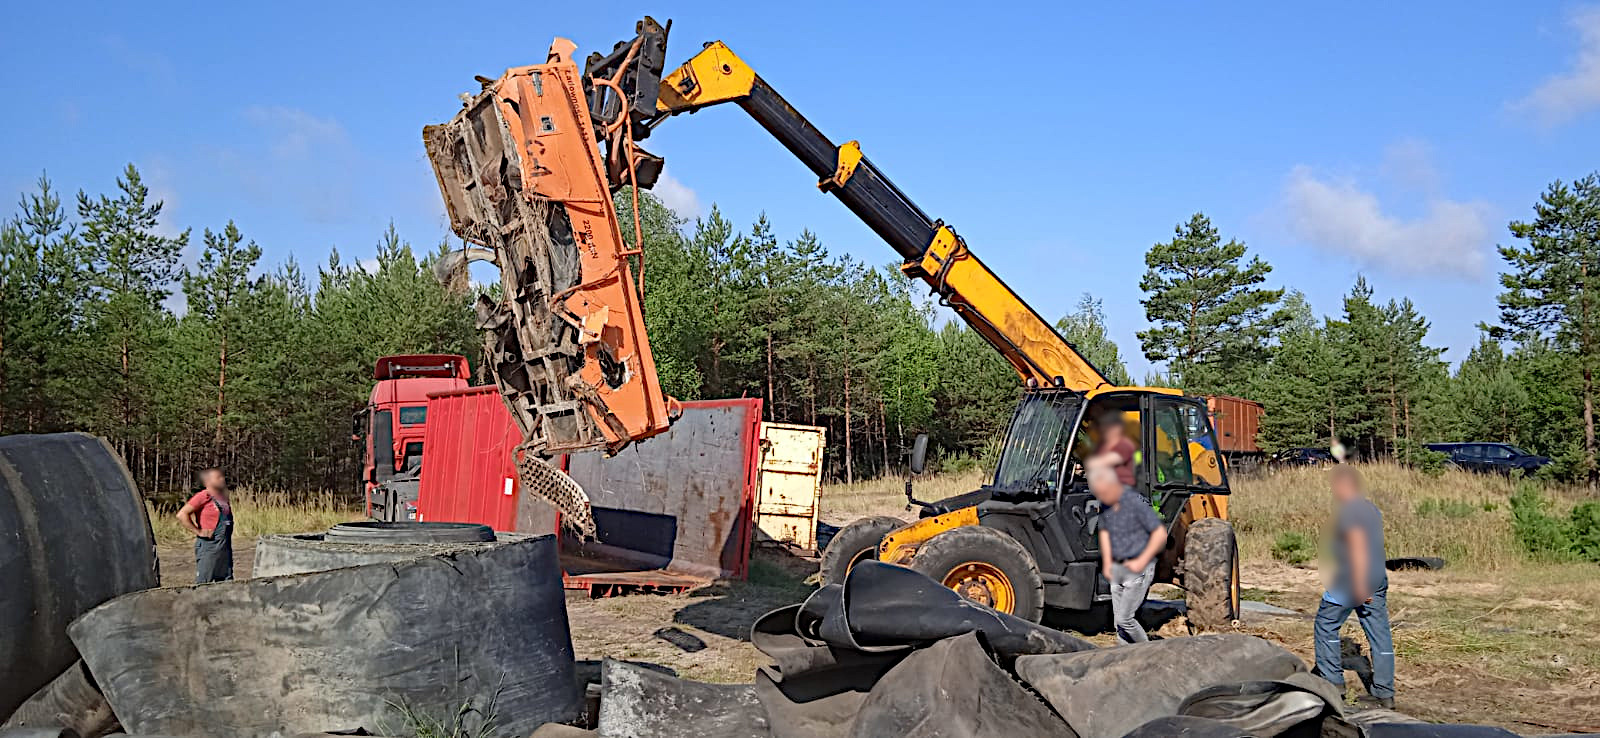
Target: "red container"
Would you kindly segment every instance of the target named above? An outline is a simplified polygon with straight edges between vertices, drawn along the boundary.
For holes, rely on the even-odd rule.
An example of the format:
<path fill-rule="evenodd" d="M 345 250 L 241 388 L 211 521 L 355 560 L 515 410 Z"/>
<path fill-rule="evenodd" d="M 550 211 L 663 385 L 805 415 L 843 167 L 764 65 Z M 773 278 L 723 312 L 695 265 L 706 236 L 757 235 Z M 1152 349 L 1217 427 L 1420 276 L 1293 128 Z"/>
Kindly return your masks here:
<path fill-rule="evenodd" d="M 1205 397 L 1217 432 L 1218 442 L 1223 452 L 1233 454 L 1256 454 L 1262 452 L 1255 441 L 1264 409 L 1259 403 L 1239 397 L 1218 395 Z"/>
<path fill-rule="evenodd" d="M 419 521 L 480 522 L 500 531 L 516 531 L 517 487 L 512 452 L 521 441 L 520 433 L 515 427 L 495 387 L 482 386 L 436 393 L 429 397 L 420 493 L 417 503 Z"/>
<path fill-rule="evenodd" d="M 610 459 L 597 452 L 578 453 L 559 462 L 588 493 L 597 524 L 597 540 L 585 542 L 562 536 L 562 561 L 568 586 L 603 593 L 622 588 L 686 589 L 720 578 L 746 577 L 760 462 L 760 399 L 683 402 L 683 413 L 668 432 L 632 445 Z M 530 533 L 556 533 L 559 519 L 554 509 L 538 497 L 522 495 L 511 456 L 521 437 L 495 388 L 478 387 L 430 395 L 418 507 L 419 520 L 484 523 L 497 530 Z"/>

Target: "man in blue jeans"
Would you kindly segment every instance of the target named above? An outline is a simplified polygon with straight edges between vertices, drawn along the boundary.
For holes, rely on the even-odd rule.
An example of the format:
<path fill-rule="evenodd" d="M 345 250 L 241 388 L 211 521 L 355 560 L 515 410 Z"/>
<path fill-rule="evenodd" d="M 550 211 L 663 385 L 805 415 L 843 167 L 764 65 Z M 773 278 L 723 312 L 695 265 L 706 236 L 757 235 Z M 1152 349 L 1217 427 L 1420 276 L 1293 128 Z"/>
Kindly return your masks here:
<path fill-rule="evenodd" d="M 1341 465 L 1332 469 L 1330 485 L 1337 507 L 1333 544 L 1335 573 L 1320 603 L 1314 622 L 1316 672 L 1342 690 L 1344 682 L 1339 630 L 1353 611 L 1357 616 L 1368 640 L 1373 669 L 1373 679 L 1370 698 L 1364 695 L 1360 701 L 1393 709 L 1394 702 L 1395 658 L 1386 599 L 1387 587 L 1382 512 L 1364 495 L 1359 474 L 1352 466 Z"/>

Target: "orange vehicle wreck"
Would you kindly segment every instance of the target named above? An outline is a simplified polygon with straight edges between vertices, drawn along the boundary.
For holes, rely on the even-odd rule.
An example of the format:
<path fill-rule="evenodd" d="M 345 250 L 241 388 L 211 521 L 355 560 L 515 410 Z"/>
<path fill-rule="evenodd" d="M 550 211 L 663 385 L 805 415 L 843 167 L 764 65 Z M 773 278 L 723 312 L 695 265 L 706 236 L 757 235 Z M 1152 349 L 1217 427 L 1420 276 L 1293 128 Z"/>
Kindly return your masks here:
<path fill-rule="evenodd" d="M 594 449 L 611 453 L 668 429 L 675 403 L 662 392 L 646 335 L 639 293 L 629 258 L 639 257 L 642 235 L 636 225 L 630 243 L 620 227 L 611 195 L 624 184 L 653 185 L 661 162 L 633 146 L 626 113 L 605 120 L 589 108 L 583 73 L 571 57 L 576 45 L 557 38 L 544 64 L 509 69 L 498 80 L 479 79 L 483 87 L 450 122 L 424 128 L 424 140 L 455 233 L 472 245 L 441 264 L 442 271 L 462 269 L 466 260 L 486 260 L 498 266 L 505 298 L 499 302 L 481 295 L 477 305 L 479 327 L 486 331 L 486 357 L 503 399 L 525 440 L 518 450 L 518 467 L 526 488 L 549 498 L 580 529 L 593 532 L 583 491 L 541 460 L 559 454 Z M 665 28 L 641 29 L 640 40 L 621 50 L 623 70 L 656 69 L 665 50 Z M 626 63 L 653 55 L 654 65 Z M 600 154 L 599 138 L 606 137 L 609 156 Z M 610 83 L 597 79 L 590 89 Z"/>

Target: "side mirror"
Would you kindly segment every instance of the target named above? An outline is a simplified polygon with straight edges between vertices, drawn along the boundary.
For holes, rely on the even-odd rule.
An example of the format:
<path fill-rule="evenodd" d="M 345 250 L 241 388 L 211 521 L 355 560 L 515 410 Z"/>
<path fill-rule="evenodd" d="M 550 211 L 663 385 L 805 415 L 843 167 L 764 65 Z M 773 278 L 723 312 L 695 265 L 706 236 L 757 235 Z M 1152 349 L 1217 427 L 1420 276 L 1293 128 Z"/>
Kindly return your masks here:
<path fill-rule="evenodd" d="M 910 471 L 915 475 L 919 475 L 923 473 L 925 469 L 928 443 L 928 436 L 924 433 L 919 433 L 915 438 L 913 445 L 909 462 Z"/>

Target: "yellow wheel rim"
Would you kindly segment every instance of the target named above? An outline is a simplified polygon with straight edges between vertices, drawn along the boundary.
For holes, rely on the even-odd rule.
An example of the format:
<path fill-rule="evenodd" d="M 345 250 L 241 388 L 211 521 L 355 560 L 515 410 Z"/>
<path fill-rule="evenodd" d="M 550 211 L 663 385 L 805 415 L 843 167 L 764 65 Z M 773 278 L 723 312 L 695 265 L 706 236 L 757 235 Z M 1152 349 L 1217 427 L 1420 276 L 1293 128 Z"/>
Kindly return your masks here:
<path fill-rule="evenodd" d="M 1015 591 L 1008 577 L 997 567 L 987 562 L 970 561 L 956 566 L 943 578 L 942 583 L 967 599 L 1007 614 L 1012 614 L 1016 603 Z"/>

